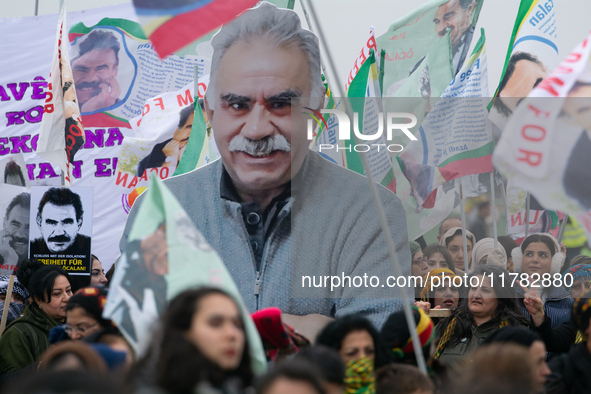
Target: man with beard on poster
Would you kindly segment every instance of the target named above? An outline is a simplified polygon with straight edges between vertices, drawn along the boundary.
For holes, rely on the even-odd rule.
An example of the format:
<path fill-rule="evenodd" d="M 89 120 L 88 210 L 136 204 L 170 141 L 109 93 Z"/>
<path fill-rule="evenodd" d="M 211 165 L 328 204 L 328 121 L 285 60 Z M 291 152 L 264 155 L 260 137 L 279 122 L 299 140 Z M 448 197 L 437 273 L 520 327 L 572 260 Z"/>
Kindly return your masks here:
<path fill-rule="evenodd" d="M 79 195 L 66 188 L 50 188 L 45 192 L 40 201 L 37 214 L 36 221 L 42 236 L 31 242 L 30 248 L 30 253 L 32 257 L 39 254 L 68 255 L 82 255 L 90 257 L 90 237 L 80 234 L 79 231 L 83 223 L 83 206 Z"/>
<path fill-rule="evenodd" d="M 192 104 L 182 109 L 179 114 L 180 118 L 177 128 L 174 133 L 173 137 L 155 145 L 150 154 L 140 161 L 136 174 L 137 177 L 142 177 L 145 171 L 150 168 L 161 167 L 170 167 L 173 173 L 180 161 L 189 140 L 191 132 L 194 116 L 194 108 Z"/>
<path fill-rule="evenodd" d="M 196 170 L 164 181 L 207 242 L 222 258 L 250 313 L 272 306 L 282 309 L 282 321 L 312 339 L 331 319 L 354 313 L 361 313 L 379 327 L 391 312 L 402 309 L 401 292 L 396 288 L 342 285 L 332 291 L 330 286 L 310 288 L 311 277 L 345 276 L 349 278 L 362 276 L 386 279 L 394 274 L 387 246 L 373 198 L 369 192 L 367 178 L 331 163 L 310 149 L 306 131 L 308 115 L 304 111 L 305 106 L 320 111 L 325 93 L 321 77 L 320 52 L 317 36 L 302 28 L 297 13 L 263 2 L 223 27 L 212 39 L 213 52 L 210 81 L 204 102 L 206 111 L 221 158 Z M 379 185 L 378 190 L 403 274 L 411 274 L 411 264 L 405 211 L 400 200 L 389 190 Z M 143 199 L 140 195 L 130 213 L 119 247 L 125 254 L 130 229 Z"/>
<path fill-rule="evenodd" d="M 118 72 L 120 43 L 113 33 L 100 30 L 93 30 L 79 45 L 79 56 L 71 61 L 75 88 L 81 112 L 88 113 L 112 106 L 120 101 L 119 97 L 121 90 L 116 78 Z"/>
<path fill-rule="evenodd" d="M 3 229 L 0 233 L 0 264 L 11 264 L 15 265 L 25 260 L 28 256 L 29 224 L 30 198 L 30 193 L 23 192 L 14 197 L 7 207 L 3 223 Z"/>
<path fill-rule="evenodd" d="M 479 0 L 450 0 L 439 7 L 434 17 L 435 30 L 440 37 L 444 37 L 448 29 L 450 29 L 450 39 L 452 47 L 452 54 L 455 74 L 460 70 L 467 56 L 471 41 L 475 30 L 472 24 L 472 15 Z"/>

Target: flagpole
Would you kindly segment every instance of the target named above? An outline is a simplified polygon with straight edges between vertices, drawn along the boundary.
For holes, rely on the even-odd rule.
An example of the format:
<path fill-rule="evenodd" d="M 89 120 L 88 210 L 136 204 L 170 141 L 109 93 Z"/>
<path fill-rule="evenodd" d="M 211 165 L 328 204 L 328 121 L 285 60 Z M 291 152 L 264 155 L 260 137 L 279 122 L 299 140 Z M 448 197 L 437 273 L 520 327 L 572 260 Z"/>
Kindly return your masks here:
<path fill-rule="evenodd" d="M 563 221 L 559 230 L 557 241 L 558 241 L 558 244 L 560 244 L 562 240 L 567 222 L 568 220 L 568 213 L 565 212 L 564 214 Z"/>
<path fill-rule="evenodd" d="M 314 33 L 314 32 L 310 19 L 309 15 L 306 8 L 303 0 L 299 0 L 301 6 L 308 26 L 309 30 Z M 331 84 L 329 78 L 327 74 L 325 65 L 321 58 L 321 66 L 322 72 L 325 78 L 327 85 L 330 90 Z M 336 69 L 332 71 L 336 72 Z M 335 73 L 335 77 L 336 79 L 336 75 Z"/>
<path fill-rule="evenodd" d="M 379 196 L 377 186 L 373 179 L 365 153 L 360 154 L 362 162 L 369 184 L 372 195 L 379 217 L 381 226 L 395 274 L 399 277 L 403 276 L 402 270 L 398 261 L 391 233 L 385 218 L 385 212 Z M 400 289 L 403 295 L 403 309 L 412 341 L 418 368 L 424 373 L 428 373 L 417 331 L 416 324 L 412 310 L 407 300 L 414 298 L 408 296 L 406 287 L 401 287 Z M 334 85 L 341 98 L 345 98 L 343 87 L 338 81 L 336 67 L 334 63 L 321 26 L 317 17 L 312 0 L 308 0 L 312 18 L 317 28 L 318 37 L 324 46 L 328 65 L 337 80 Z M 353 111 L 349 100 L 343 100 L 346 106 L 347 111 L 350 115 Z M 360 140 L 355 134 L 355 138 L 358 144 Z"/>
<path fill-rule="evenodd" d="M 458 181 L 459 185 L 460 193 L 461 226 L 462 230 L 463 248 L 464 262 L 464 270 L 466 274 L 469 273 L 469 257 L 467 251 L 467 242 L 466 225 L 466 221 L 464 203 L 464 199 L 462 185 L 461 181 Z"/>
<path fill-rule="evenodd" d="M 39 0 L 35 0 L 35 11 L 34 16 L 38 16 L 38 12 Z"/>
<path fill-rule="evenodd" d="M 6 326 L 8 314 L 9 314 L 9 310 L 10 302 L 12 295 L 15 276 L 14 274 L 11 274 L 9 280 L 4 306 L 3 310 L 2 319 L 0 323 L 0 337 L 1 337 L 3 333 Z"/>
<path fill-rule="evenodd" d="M 494 170 L 490 173 L 491 193 L 492 212 L 493 224 L 493 230 L 494 248 L 496 249 L 498 246 L 497 226 L 496 219 L 496 208 L 495 187 Z"/>
<path fill-rule="evenodd" d="M 530 194 L 531 193 L 527 192 L 526 204 L 525 221 L 526 221 L 525 226 L 525 238 L 527 238 L 529 234 L 529 220 L 530 200 Z"/>

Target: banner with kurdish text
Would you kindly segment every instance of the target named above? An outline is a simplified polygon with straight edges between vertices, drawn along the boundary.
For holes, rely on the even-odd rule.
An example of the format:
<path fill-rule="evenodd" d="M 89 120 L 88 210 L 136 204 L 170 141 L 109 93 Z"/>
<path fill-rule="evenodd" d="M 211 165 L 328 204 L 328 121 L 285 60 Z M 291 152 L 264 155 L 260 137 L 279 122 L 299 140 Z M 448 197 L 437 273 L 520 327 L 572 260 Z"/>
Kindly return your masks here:
<path fill-rule="evenodd" d="M 436 192 L 439 186 L 449 181 L 463 176 L 493 171 L 491 159 L 493 148 L 492 131 L 487 121 L 488 88 L 486 51 L 484 31 L 482 31 L 480 40 L 460 71 L 428 114 L 419 129 L 418 141 L 411 141 L 397 157 L 404 174 L 411 184 L 412 192 L 418 204 L 426 208 L 432 208 L 435 202 Z"/>
<path fill-rule="evenodd" d="M 591 190 L 589 182 L 589 152 L 591 148 L 591 123 L 589 119 L 591 104 L 591 34 L 562 61 L 560 65 L 531 92 L 509 120 L 502 137 L 494 152 L 493 159 L 495 166 L 506 177 L 531 193 L 543 207 L 569 213 L 578 221 L 589 236 L 591 232 Z"/>
<path fill-rule="evenodd" d="M 138 26 L 132 4 L 114 6 L 68 13 L 66 18 L 74 44 L 70 49 L 72 68 L 79 101 L 87 95 L 86 104 L 99 101 L 108 102 L 120 90 L 113 105 L 82 113 L 86 141 L 76 154 L 72 167 L 72 180 L 76 186 L 92 187 L 94 191 L 94 213 L 92 253 L 98 256 L 106 270 L 112 265 L 119 254 L 118 244 L 127 215 L 127 211 L 140 190 L 136 189 L 128 190 L 124 193 L 115 185 L 117 161 L 120 147 L 125 136 L 132 135 L 130 120 L 140 115 L 146 100 L 168 90 L 174 91 L 193 81 L 193 66 L 198 63 L 200 74 L 209 73 L 209 61 L 205 56 L 199 57 L 193 47 L 193 58 L 185 59 L 171 57 L 161 63 L 148 41 L 133 35 L 134 27 Z M 7 38 L 0 43 L 0 114 L 4 130 L 0 138 L 0 160 L 23 154 L 26 166 L 21 170 L 32 186 L 60 186 L 60 169 L 35 154 L 39 139 L 39 133 L 53 53 L 58 14 L 33 17 L 0 19 L 0 35 Z M 114 48 L 119 47 L 117 72 L 105 62 L 98 64 L 102 69 L 97 71 L 97 64 L 84 61 L 93 53 L 90 43 L 84 44 L 92 31 L 111 33 L 102 36 L 110 38 Z M 90 80 L 78 79 L 78 72 L 92 74 Z M 109 49 L 101 60 L 108 61 L 115 51 Z M 99 90 L 92 79 L 104 80 Z M 15 67 L 16 63 L 27 67 Z"/>
<path fill-rule="evenodd" d="M 211 133 L 206 131 L 202 109 L 197 103 L 197 112 L 195 108 L 193 94 L 194 83 L 190 82 L 180 90 L 159 95 L 146 101 L 142 115 L 131 120 L 133 134 L 125 137 L 121 146 L 116 173 L 115 185 L 125 192 L 129 192 L 139 187 L 147 187 L 150 176 L 155 175 L 161 179 L 172 177 L 180 163 L 188 146 L 189 141 L 193 134 L 196 112 L 201 131 L 195 135 L 201 140 L 193 143 L 200 146 L 201 150 L 196 146 L 191 147 L 198 150 L 199 158 L 203 155 L 201 163 L 206 164 L 210 162 L 209 152 L 203 149 L 210 147 Z M 215 152 L 211 152 L 216 157 Z M 199 161 L 198 158 L 195 167 Z"/>

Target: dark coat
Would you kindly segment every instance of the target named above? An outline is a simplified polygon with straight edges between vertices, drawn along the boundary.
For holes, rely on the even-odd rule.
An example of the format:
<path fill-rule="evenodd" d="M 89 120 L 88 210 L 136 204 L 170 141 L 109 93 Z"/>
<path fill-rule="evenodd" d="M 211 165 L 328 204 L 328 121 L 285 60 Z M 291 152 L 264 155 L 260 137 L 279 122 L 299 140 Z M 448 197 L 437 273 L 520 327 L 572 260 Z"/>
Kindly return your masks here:
<path fill-rule="evenodd" d="M 24 315 L 11 323 L 6 329 L 0 340 L 0 373 L 5 373 L 20 370 L 38 361 L 42 353 L 50 347 L 49 338 L 49 333 L 52 328 L 60 324 L 60 323 L 44 312 L 35 304 L 30 304 L 25 308 Z"/>
<path fill-rule="evenodd" d="M 550 362 L 549 366 L 552 372 L 550 376 L 546 379 L 545 390 L 546 394 L 568 394 L 591 393 L 591 355 L 588 350 L 586 343 L 580 343 L 573 348 L 569 353 L 555 358 Z"/>

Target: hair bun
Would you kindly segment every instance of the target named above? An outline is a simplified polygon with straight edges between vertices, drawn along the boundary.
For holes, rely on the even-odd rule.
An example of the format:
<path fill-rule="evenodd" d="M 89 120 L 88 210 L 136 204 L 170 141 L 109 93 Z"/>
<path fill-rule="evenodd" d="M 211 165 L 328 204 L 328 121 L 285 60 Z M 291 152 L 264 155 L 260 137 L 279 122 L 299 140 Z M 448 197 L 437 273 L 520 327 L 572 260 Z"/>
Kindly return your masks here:
<path fill-rule="evenodd" d="M 36 271 L 45 265 L 36 259 L 26 259 L 21 263 L 17 266 L 16 275 L 18 280 L 24 287 L 28 289 L 30 280 L 33 275 Z"/>

